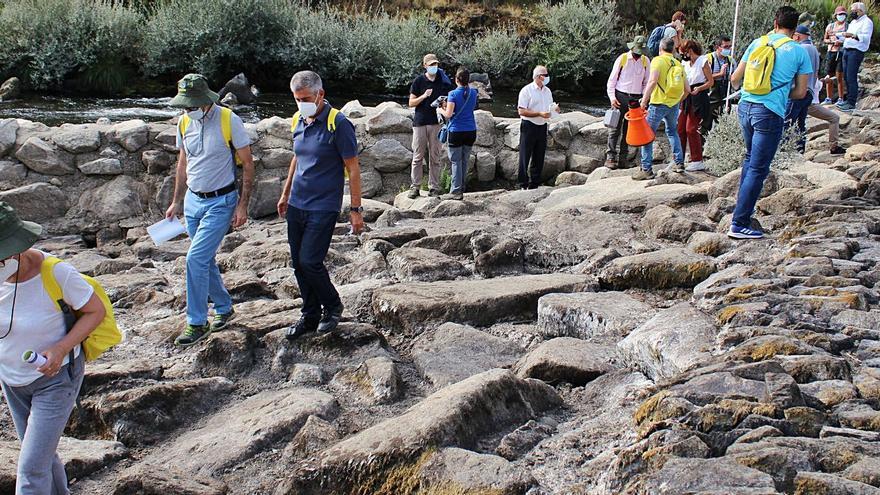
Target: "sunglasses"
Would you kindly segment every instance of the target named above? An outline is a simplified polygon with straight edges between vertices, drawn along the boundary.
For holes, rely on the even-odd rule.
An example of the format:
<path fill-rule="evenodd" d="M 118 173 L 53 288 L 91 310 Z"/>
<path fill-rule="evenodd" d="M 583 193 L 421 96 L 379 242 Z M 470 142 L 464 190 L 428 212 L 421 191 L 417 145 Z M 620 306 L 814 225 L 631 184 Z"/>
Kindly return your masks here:
<path fill-rule="evenodd" d="M 547 77 L 551 75 L 549 73 L 545 73 L 543 74 L 539 74 L 539 76 L 543 77 Z"/>

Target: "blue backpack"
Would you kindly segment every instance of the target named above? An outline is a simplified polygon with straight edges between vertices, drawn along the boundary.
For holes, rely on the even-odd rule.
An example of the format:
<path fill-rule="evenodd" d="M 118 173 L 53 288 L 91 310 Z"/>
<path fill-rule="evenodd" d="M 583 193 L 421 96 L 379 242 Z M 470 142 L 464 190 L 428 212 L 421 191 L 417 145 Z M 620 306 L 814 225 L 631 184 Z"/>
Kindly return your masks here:
<path fill-rule="evenodd" d="M 661 25 L 653 29 L 647 41 L 647 46 L 649 53 L 650 57 L 655 57 L 659 55 L 659 45 L 663 37 L 668 25 Z"/>

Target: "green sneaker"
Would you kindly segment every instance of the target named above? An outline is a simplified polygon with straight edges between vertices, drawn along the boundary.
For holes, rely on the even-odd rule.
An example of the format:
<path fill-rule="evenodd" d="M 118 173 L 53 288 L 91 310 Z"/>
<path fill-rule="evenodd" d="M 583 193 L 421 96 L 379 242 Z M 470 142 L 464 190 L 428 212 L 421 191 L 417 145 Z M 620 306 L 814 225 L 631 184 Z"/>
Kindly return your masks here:
<path fill-rule="evenodd" d="M 213 322 L 211 326 L 211 331 L 214 332 L 219 331 L 225 329 L 227 325 L 234 315 L 234 310 L 230 310 L 230 312 L 226 314 L 216 314 L 214 318 Z"/>
<path fill-rule="evenodd" d="M 202 340 L 211 333 L 211 327 L 208 325 L 191 325 L 189 323 L 183 333 L 176 338 L 175 344 L 182 347 L 190 346 Z"/>

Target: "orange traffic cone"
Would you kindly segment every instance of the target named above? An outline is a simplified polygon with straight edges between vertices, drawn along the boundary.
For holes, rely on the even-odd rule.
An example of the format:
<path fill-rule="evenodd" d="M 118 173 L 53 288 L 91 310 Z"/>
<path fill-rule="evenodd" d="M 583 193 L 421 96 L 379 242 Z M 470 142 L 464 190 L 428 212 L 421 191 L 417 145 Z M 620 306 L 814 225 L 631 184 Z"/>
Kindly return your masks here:
<path fill-rule="evenodd" d="M 627 144 L 631 146 L 641 146 L 651 144 L 655 139 L 655 134 L 647 122 L 647 113 L 640 107 L 629 108 L 625 118 L 628 122 L 628 128 L 626 138 Z"/>

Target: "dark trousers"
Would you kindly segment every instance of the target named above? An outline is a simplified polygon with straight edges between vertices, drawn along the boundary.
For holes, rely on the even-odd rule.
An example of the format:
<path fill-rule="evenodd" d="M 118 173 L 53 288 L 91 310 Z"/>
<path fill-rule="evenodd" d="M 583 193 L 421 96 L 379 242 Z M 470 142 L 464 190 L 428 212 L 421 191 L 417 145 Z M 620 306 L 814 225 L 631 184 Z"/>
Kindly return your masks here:
<path fill-rule="evenodd" d="M 521 187 L 537 187 L 541 182 L 541 178 L 547 145 L 548 126 L 546 124 L 542 125 L 537 125 L 529 121 L 521 120 L 519 159 L 518 182 Z"/>
<path fill-rule="evenodd" d="M 628 145 L 626 141 L 626 136 L 628 128 L 628 123 L 624 116 L 628 110 L 631 101 L 639 102 L 641 95 L 625 93 L 615 90 L 615 97 L 620 104 L 620 109 L 621 115 L 617 127 L 609 130 L 608 141 L 608 148 L 606 152 L 606 159 L 613 161 L 618 161 L 622 163 L 626 161 L 628 156 Z"/>
<path fill-rule="evenodd" d="M 813 97 L 812 92 L 809 90 L 804 98 L 795 100 L 789 100 L 787 107 L 784 124 L 783 132 L 783 136 L 790 127 L 794 126 L 797 134 L 797 149 L 802 155 L 805 151 L 806 139 L 806 128 L 805 124 L 809 108 L 812 103 Z"/>
<path fill-rule="evenodd" d="M 843 63 L 847 93 L 846 100 L 850 105 L 855 106 L 858 98 L 858 74 L 864 57 L 864 53 L 857 49 L 848 48 L 844 50 Z"/>
<path fill-rule="evenodd" d="M 309 211 L 301 210 L 289 205 L 286 216 L 288 240 L 290 247 L 292 264 L 303 302 L 301 314 L 305 318 L 315 321 L 320 320 L 322 313 L 322 307 L 327 310 L 334 310 L 342 304 L 339 295 L 332 283 L 324 263 L 332 238 L 338 216 L 338 212 Z"/>

